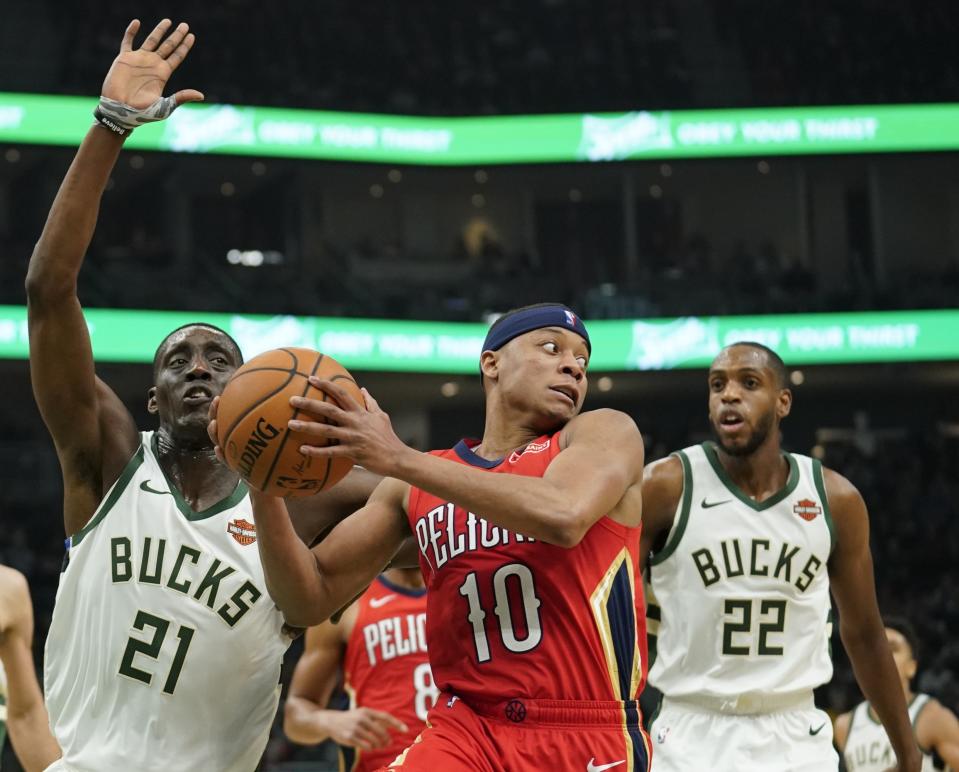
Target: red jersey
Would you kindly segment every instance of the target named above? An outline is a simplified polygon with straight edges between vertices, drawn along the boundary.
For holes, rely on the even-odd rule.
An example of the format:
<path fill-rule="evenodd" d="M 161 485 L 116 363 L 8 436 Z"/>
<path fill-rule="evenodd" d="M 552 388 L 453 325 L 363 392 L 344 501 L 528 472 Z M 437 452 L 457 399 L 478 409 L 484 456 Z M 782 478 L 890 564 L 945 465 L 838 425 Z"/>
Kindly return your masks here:
<path fill-rule="evenodd" d="M 409 731 L 405 734 L 390 732 L 394 742 L 387 748 L 363 751 L 353 748 L 341 748 L 344 769 L 365 772 L 387 765 L 412 742 L 423 728 L 427 713 L 435 702 L 439 692 L 431 675 L 426 646 L 426 589 L 413 589 L 396 585 L 380 575 L 356 602 L 357 610 L 355 622 L 347 643 L 343 664 L 344 688 L 350 697 L 351 708 L 366 707 L 387 712 L 407 725 Z"/>
<path fill-rule="evenodd" d="M 629 528 L 604 516 L 589 530 L 579 545 L 567 550 L 494 526 L 480 516 L 417 488 L 410 489 L 408 516 L 420 549 L 420 563 L 429 591 L 428 635 L 433 676 L 440 690 L 477 703 L 507 699 L 611 701 L 636 699 L 644 683 L 647 663 L 644 601 L 638 585 L 640 527 Z M 466 441 L 433 454 L 497 474 L 541 476 L 560 451 L 558 434 L 543 436 L 501 461 L 487 461 L 474 454 Z"/>

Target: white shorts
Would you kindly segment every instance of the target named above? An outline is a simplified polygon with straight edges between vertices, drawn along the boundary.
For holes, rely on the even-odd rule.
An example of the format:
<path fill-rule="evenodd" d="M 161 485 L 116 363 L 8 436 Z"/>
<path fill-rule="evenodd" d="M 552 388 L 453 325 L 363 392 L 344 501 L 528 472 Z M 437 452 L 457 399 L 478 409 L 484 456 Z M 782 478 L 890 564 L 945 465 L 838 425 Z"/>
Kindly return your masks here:
<path fill-rule="evenodd" d="M 651 772 L 819 772 L 830 772 L 838 769 L 839 759 L 833 747 L 832 723 L 828 715 L 814 706 L 777 712 L 741 715 L 722 713 L 666 698 L 652 722 L 649 732 L 653 748 Z"/>

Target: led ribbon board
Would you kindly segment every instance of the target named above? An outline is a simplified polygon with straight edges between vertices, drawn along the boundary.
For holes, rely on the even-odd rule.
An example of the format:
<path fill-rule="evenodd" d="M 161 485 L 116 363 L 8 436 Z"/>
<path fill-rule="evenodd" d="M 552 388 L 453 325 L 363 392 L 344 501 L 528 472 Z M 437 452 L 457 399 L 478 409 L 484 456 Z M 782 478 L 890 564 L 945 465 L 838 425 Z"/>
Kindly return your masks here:
<path fill-rule="evenodd" d="M 125 143 L 130 149 L 427 165 L 471 165 L 793 155 L 959 150 L 959 104 L 788 108 L 541 115 L 486 117 L 414 117 L 210 104 L 179 107 L 169 120 L 138 128 Z M 10 93 L 0 93 L 0 142 L 76 146 L 91 124 L 96 98 Z"/>
<path fill-rule="evenodd" d="M 739 340 L 759 341 L 773 348 L 791 365 L 842 364 L 873 362 L 959 360 L 959 310 L 816 314 L 587 321 L 593 346 L 590 370 L 613 372 L 706 367 L 723 346 Z M 307 346 L 333 356 L 350 369 L 379 371 L 463 374 L 476 375 L 486 324 L 339 318 L 279 316 L 108 309 L 87 309 L 85 313 L 96 359 L 103 361 L 151 363 L 154 349 L 169 331 L 188 322 L 203 321 L 222 327 L 238 340 L 247 358 L 267 349 L 282 346 Z M 0 358 L 25 359 L 29 353 L 25 306 L 0 306 Z"/>

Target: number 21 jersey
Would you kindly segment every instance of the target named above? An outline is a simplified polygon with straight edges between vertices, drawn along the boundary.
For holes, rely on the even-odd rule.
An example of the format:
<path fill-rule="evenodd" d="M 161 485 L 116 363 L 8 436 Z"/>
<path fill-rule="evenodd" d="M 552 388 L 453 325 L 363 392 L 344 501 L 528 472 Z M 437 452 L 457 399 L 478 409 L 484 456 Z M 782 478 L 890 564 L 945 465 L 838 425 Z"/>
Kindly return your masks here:
<path fill-rule="evenodd" d="M 52 728 L 69 769 L 100 772 L 216 770 L 220 772 L 251 772 L 260 760 L 278 703 L 280 666 L 290 639 L 282 633 L 283 617 L 266 591 L 249 500 L 242 482 L 229 497 L 202 512 L 194 512 L 166 478 L 157 458 L 153 433 L 145 432 L 138 449 L 104 499 L 91 521 L 68 541 L 68 559 L 61 577 L 45 652 L 45 687 Z"/>

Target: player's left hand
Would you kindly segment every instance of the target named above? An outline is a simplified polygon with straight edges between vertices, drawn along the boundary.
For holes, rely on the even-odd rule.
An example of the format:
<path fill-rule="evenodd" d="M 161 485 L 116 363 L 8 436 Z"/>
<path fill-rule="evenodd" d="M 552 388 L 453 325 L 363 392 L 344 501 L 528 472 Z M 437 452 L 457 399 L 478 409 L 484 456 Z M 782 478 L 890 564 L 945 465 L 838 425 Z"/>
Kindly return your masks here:
<path fill-rule="evenodd" d="M 291 405 L 317 419 L 313 421 L 290 420 L 288 428 L 320 441 L 333 443 L 328 445 L 303 444 L 299 450 L 305 455 L 320 457 L 349 457 L 357 464 L 375 473 L 390 477 L 399 454 L 411 451 L 395 434 L 388 416 L 366 389 L 361 389 L 366 407 L 358 405 L 350 395 L 336 383 L 310 376 L 310 384 L 332 397 L 331 402 L 301 397 L 291 397 Z"/>

